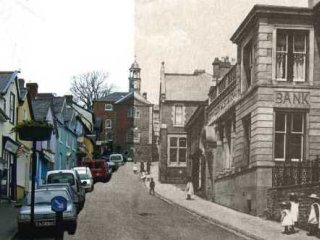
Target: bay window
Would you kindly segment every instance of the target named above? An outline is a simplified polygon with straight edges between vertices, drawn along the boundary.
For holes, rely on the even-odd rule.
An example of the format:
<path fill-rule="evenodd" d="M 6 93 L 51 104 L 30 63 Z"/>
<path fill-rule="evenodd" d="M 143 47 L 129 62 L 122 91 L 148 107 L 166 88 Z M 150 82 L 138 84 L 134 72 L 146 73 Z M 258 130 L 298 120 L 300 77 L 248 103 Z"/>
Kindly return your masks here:
<path fill-rule="evenodd" d="M 307 77 L 308 51 L 308 40 L 309 36 L 308 31 L 302 30 L 290 30 L 278 29 L 276 39 L 276 78 L 278 81 L 299 82 L 305 82 Z"/>
<path fill-rule="evenodd" d="M 304 140 L 305 118 L 305 113 L 301 112 L 275 112 L 275 133 L 274 140 L 275 138 L 274 151 L 274 156 L 275 160 L 282 161 L 299 161 L 303 160 L 304 148 Z"/>

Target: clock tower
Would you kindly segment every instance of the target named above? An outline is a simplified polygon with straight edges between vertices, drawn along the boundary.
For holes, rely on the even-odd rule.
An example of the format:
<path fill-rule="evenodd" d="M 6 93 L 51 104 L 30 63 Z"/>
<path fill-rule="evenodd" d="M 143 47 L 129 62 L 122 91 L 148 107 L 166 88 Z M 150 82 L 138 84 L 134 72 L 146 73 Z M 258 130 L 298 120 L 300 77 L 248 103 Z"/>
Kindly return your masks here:
<path fill-rule="evenodd" d="M 131 66 L 129 70 L 129 92 L 136 92 L 140 94 L 141 86 L 141 80 L 140 75 L 141 69 L 138 64 L 136 60 L 136 58 L 134 62 Z"/>

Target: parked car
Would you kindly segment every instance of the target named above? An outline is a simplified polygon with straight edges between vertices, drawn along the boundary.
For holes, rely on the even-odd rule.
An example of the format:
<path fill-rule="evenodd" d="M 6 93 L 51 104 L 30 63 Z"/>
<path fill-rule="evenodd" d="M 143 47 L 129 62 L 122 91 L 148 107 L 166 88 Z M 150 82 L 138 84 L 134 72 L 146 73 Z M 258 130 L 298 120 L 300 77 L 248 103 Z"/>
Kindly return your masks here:
<path fill-rule="evenodd" d="M 85 191 L 81 184 L 81 182 L 79 174 L 74 170 L 55 170 L 51 171 L 47 172 L 46 180 L 46 184 L 57 183 L 69 183 L 73 188 L 77 194 L 79 198 L 80 202 L 80 209 L 82 209 L 84 205 L 85 201 Z"/>
<path fill-rule="evenodd" d="M 74 167 L 73 169 L 78 172 L 80 177 L 81 183 L 86 192 L 93 191 L 94 187 L 94 183 L 92 174 L 90 168 L 86 167 Z"/>
<path fill-rule="evenodd" d="M 35 190 L 35 196 L 34 221 L 34 228 L 31 223 L 31 193 L 29 193 L 24 200 L 18 214 L 17 222 L 18 224 L 18 231 L 19 235 L 23 236 L 28 234 L 32 230 L 40 229 L 55 228 L 56 224 L 56 214 L 51 209 L 51 199 L 57 196 L 61 196 L 67 199 L 67 209 L 63 213 L 63 225 L 64 231 L 68 231 L 69 234 L 73 234 L 76 232 L 77 224 L 77 213 L 75 205 L 73 203 L 70 195 L 66 188 L 56 188 L 54 189 L 39 189 Z"/>
<path fill-rule="evenodd" d="M 81 210 L 81 205 L 78 194 L 75 191 L 71 186 L 69 183 L 55 183 L 51 184 L 45 184 L 38 186 L 37 190 L 38 189 L 59 189 L 63 188 L 67 189 L 70 195 L 72 200 L 76 207 L 78 214 Z"/>
<path fill-rule="evenodd" d="M 106 182 L 110 179 L 111 175 L 109 172 L 107 163 L 106 163 L 104 159 L 89 159 L 83 161 L 83 165 L 90 168 L 93 178 L 94 182 L 103 181 L 101 182 Z"/>
<path fill-rule="evenodd" d="M 109 171 L 110 174 L 117 170 L 118 167 L 117 166 L 114 162 L 108 161 L 107 163 Z"/>
<path fill-rule="evenodd" d="M 124 165 L 124 159 L 122 154 L 111 154 L 109 158 L 109 161 L 112 162 L 113 162 L 118 166 Z"/>

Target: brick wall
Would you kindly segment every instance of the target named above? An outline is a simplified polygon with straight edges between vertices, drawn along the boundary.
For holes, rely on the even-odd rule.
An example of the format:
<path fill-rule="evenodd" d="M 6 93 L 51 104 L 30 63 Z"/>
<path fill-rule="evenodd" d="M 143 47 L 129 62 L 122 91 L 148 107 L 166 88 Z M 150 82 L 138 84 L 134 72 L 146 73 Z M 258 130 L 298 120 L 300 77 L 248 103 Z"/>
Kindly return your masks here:
<path fill-rule="evenodd" d="M 297 194 L 300 203 L 299 208 L 299 214 L 298 223 L 299 227 L 306 230 L 308 229 L 307 224 L 308 217 L 310 209 L 310 205 L 312 204 L 312 200 L 307 197 L 313 193 L 320 195 L 320 183 L 312 183 L 314 184 L 309 184 L 284 187 L 274 188 L 269 189 L 267 195 L 267 208 L 265 212 L 266 217 L 271 220 L 280 221 L 280 208 L 279 204 L 284 201 L 289 201 L 288 197 L 289 193 L 293 192 Z"/>

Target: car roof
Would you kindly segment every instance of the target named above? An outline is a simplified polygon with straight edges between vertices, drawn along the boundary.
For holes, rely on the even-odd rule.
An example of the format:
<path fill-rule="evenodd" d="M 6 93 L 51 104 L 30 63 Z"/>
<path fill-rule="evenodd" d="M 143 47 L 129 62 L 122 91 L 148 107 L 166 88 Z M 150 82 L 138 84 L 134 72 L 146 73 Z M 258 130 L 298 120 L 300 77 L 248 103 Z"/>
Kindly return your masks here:
<path fill-rule="evenodd" d="M 69 188 L 70 187 L 71 189 L 71 185 L 68 183 L 48 183 L 50 184 L 46 184 L 40 185 L 39 184 L 38 189 L 41 188 L 48 188 L 53 187 L 57 188 L 59 187 L 63 188 L 65 187 Z"/>
<path fill-rule="evenodd" d="M 73 170 L 69 170 L 71 169 L 66 170 L 68 169 L 64 169 L 62 170 L 52 170 L 47 172 L 47 175 L 55 173 L 70 173 L 74 174 L 76 172 Z"/>
<path fill-rule="evenodd" d="M 118 154 L 111 154 L 110 157 L 113 156 L 124 156 L 121 154 L 116 153 Z"/>

